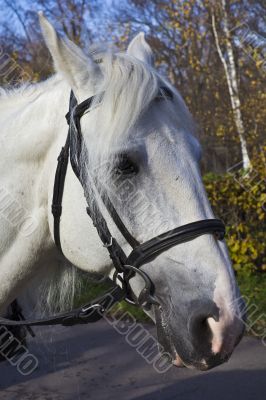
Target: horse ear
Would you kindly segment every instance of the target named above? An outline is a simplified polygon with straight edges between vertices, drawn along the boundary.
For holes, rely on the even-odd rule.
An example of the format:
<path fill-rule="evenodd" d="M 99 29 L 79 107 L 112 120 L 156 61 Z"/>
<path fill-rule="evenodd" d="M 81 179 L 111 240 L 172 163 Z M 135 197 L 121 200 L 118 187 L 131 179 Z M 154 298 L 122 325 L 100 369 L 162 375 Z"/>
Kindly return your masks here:
<path fill-rule="evenodd" d="M 88 81 L 95 79 L 99 69 L 98 65 L 91 59 L 84 54 L 82 50 L 67 38 L 62 39 L 51 24 L 44 16 L 42 12 L 39 12 L 39 20 L 45 42 L 52 56 L 56 71 L 62 74 L 70 84 L 71 88 L 75 91 L 75 89 L 84 88 L 84 84 L 88 84 Z"/>
<path fill-rule="evenodd" d="M 145 39 L 145 35 L 144 32 L 140 32 L 130 43 L 127 50 L 127 54 L 128 54 L 148 64 L 153 65 L 154 58 L 153 56 L 153 52 L 151 48 Z"/>

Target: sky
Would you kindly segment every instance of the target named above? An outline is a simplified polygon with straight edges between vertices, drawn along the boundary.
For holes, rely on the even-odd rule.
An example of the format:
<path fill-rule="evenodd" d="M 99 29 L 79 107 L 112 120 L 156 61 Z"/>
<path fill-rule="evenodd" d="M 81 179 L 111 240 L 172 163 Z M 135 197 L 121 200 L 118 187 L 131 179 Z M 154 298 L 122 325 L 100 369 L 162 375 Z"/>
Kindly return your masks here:
<path fill-rule="evenodd" d="M 24 35 L 24 30 L 21 23 L 15 13 L 9 10 L 6 4 L 8 2 L 15 6 L 19 13 L 23 9 L 25 10 L 29 9 L 36 12 L 40 11 L 40 7 L 38 7 L 37 1 L 25 0 L 0 0 L 0 35 L 3 30 L 3 26 L 8 20 L 8 25 L 14 32 L 14 30 L 19 34 Z M 115 9 L 117 9 L 126 4 L 126 0 L 98 0 L 98 6 L 99 10 L 97 14 L 97 20 L 106 19 L 106 12 L 109 12 Z"/>

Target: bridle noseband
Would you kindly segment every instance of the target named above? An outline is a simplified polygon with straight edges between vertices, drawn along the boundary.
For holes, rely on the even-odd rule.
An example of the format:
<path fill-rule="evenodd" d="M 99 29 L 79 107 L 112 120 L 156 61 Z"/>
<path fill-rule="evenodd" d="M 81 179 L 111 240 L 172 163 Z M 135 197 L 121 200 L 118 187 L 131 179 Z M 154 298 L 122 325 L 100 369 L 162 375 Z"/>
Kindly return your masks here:
<path fill-rule="evenodd" d="M 121 219 L 107 194 L 102 191 L 97 180 L 90 176 L 88 170 L 81 167 L 81 152 L 86 151 L 81 130 L 80 120 L 84 113 L 90 111 L 91 105 L 95 103 L 95 95 L 78 104 L 73 92 L 71 92 L 69 110 L 66 116 L 69 127 L 66 142 L 60 153 L 55 176 L 52 206 L 52 212 L 54 220 L 54 236 L 55 244 L 63 255 L 60 237 L 60 221 L 62 213 L 62 204 L 65 179 L 69 160 L 76 176 L 82 185 L 87 203 L 86 211 L 93 223 L 104 246 L 108 252 L 115 269 L 114 278 L 115 286 L 105 294 L 84 306 L 65 313 L 58 314 L 50 318 L 38 320 L 16 321 L 0 318 L 0 324 L 7 325 L 24 325 L 29 326 L 62 324 L 67 326 L 97 321 L 116 303 L 124 300 L 147 309 L 153 304 L 158 304 L 154 296 L 154 286 L 149 277 L 140 267 L 154 260 L 161 254 L 176 245 L 190 241 L 204 234 L 212 234 L 219 240 L 223 240 L 225 233 L 224 223 L 218 219 L 209 219 L 196 221 L 173 229 L 142 243 L 135 239 L 126 227 Z M 96 201 L 96 193 L 101 196 L 104 205 L 118 229 L 132 248 L 131 253 L 127 256 L 115 238 L 111 235 L 106 221 Z M 136 300 L 128 281 L 137 273 L 144 280 L 145 286 Z M 100 104 L 104 94 L 97 95 L 98 104 Z M 84 185 L 84 181 L 91 184 L 89 189 Z"/>

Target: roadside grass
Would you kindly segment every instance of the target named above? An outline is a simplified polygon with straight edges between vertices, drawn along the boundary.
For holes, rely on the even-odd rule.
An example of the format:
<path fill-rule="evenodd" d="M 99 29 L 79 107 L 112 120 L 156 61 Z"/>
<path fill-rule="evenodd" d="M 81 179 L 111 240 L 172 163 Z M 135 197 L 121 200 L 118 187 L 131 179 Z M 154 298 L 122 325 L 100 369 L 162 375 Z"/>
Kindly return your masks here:
<path fill-rule="evenodd" d="M 264 337 L 266 334 L 266 273 L 248 273 L 244 271 L 238 271 L 237 278 L 241 293 L 245 300 L 247 305 L 248 317 L 246 324 L 247 332 L 248 334 L 259 337 Z M 86 303 L 104 293 L 104 292 L 112 287 L 111 283 L 107 282 L 98 283 L 92 282 L 88 279 L 84 279 L 80 293 L 76 300 L 76 305 L 81 305 Z M 149 318 L 140 308 L 130 305 L 124 301 L 113 308 L 112 311 L 117 316 L 121 315 L 126 311 L 130 313 L 137 320 L 143 322 L 150 322 Z"/>

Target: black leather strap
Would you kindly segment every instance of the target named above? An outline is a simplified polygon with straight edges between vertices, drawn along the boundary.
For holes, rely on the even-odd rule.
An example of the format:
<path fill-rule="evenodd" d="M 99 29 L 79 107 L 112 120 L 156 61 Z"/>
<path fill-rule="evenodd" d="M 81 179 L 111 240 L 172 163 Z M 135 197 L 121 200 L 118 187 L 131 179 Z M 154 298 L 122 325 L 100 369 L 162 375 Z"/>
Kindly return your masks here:
<path fill-rule="evenodd" d="M 87 176 L 81 176 L 81 163 L 80 159 L 82 151 L 83 157 L 87 159 L 87 165 L 89 165 L 89 160 L 87 148 L 84 144 L 80 126 L 80 118 L 83 114 L 84 110 L 93 103 L 91 98 L 78 105 L 73 113 L 73 117 L 75 122 L 76 129 L 77 130 L 73 131 L 70 126 L 69 132 L 70 154 L 70 160 L 72 168 L 75 174 L 83 187 L 86 182 L 91 182 L 90 184 L 92 192 L 96 190 L 100 196 L 108 212 L 112 218 L 117 227 L 126 240 L 131 246 L 133 248 L 137 247 L 140 244 L 133 236 L 129 231 L 118 214 L 109 197 L 107 193 L 103 191 L 99 184 L 96 177 L 92 176 L 88 177 L 88 171 L 83 171 L 83 174 Z M 85 194 L 86 199 L 88 204 L 92 201 L 89 199 L 88 195 Z M 98 210 L 97 214 L 101 214 L 98 206 Z M 101 100 L 103 94 L 100 97 Z M 90 205 L 89 208 L 93 208 Z M 101 220 L 104 218 L 102 216 Z"/>
<path fill-rule="evenodd" d="M 110 257 L 113 263 L 116 270 L 120 272 L 124 271 L 123 265 L 124 265 L 127 258 L 121 247 L 118 243 L 115 238 L 112 237 L 105 219 L 97 203 L 95 198 L 95 194 L 93 193 L 94 183 L 88 173 L 86 167 L 81 174 L 81 170 L 80 166 L 81 164 L 80 159 L 81 151 L 76 149 L 82 149 L 82 140 L 79 134 L 79 138 L 73 138 L 70 131 L 70 160 L 72 168 L 77 178 L 80 182 L 83 188 L 87 204 L 87 213 L 91 219 L 103 244 L 103 246 L 107 248 Z M 85 186 L 90 185 L 90 190 Z"/>
<path fill-rule="evenodd" d="M 225 234 L 225 227 L 222 221 L 215 219 L 207 219 L 198 221 L 181 226 L 160 235 L 140 245 L 133 250 L 125 263 L 137 267 L 137 268 L 153 260 L 159 255 L 165 251 L 176 245 L 190 241 L 204 234 L 212 234 L 216 235 L 217 239 L 222 240 Z"/>
<path fill-rule="evenodd" d="M 139 241 L 135 239 L 126 227 L 124 223 L 118 214 L 109 197 L 106 193 L 102 193 L 102 191 L 98 190 L 98 194 L 99 193 L 106 208 L 112 219 L 123 236 L 133 249 L 140 245 Z"/>
<path fill-rule="evenodd" d="M 62 250 L 60 236 L 60 223 L 62 212 L 62 203 L 64 188 L 66 174 L 68 165 L 69 153 L 69 134 L 65 145 L 62 149 L 58 158 L 58 162 L 55 176 L 54 185 L 53 197 L 51 209 L 54 219 L 54 236 L 55 244 L 62 254 Z"/>
<path fill-rule="evenodd" d="M 68 164 L 69 159 L 70 137 L 70 130 L 69 128 L 65 145 L 62 148 L 59 156 L 57 160 L 57 167 L 55 175 L 54 183 L 52 204 L 51 209 L 54 219 L 54 236 L 55 244 L 62 254 L 62 250 L 60 236 L 60 224 L 62 212 L 62 204 L 64 189 L 66 175 Z M 67 122 L 70 123 L 70 116 L 71 110 L 77 105 L 77 101 L 74 95 L 73 91 L 71 91 L 69 105 L 69 110 L 66 116 Z"/>
<path fill-rule="evenodd" d="M 45 319 L 27 320 L 9 320 L 11 319 L 0 318 L 0 325 L 13 326 L 34 326 L 57 325 L 70 326 L 78 324 L 82 324 L 91 323 L 95 322 L 101 319 L 104 314 L 113 307 L 113 305 L 119 302 L 125 298 L 125 289 L 118 286 L 116 286 L 102 296 L 93 300 L 92 302 L 85 305 L 81 307 L 65 313 L 58 314 L 54 316 Z"/>

